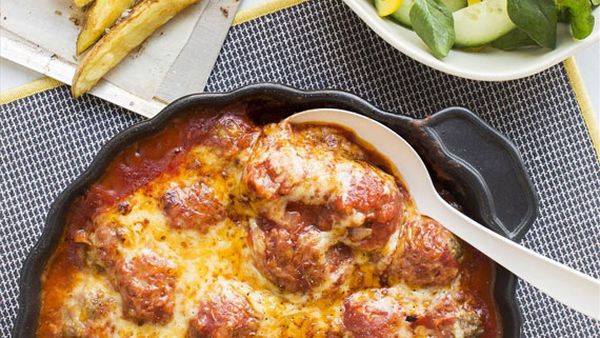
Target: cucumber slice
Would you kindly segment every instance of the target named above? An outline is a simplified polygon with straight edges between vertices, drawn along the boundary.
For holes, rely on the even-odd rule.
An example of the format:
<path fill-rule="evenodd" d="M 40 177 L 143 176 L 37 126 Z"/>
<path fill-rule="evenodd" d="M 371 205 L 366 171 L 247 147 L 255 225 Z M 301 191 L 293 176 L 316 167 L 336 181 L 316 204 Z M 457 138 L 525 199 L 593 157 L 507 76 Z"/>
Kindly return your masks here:
<path fill-rule="evenodd" d="M 516 27 L 516 25 L 509 18 L 507 10 L 507 0 L 487 0 L 480 3 L 466 7 L 453 13 L 455 34 L 455 46 L 472 47 L 481 46 L 491 42 L 504 35 Z"/>
<path fill-rule="evenodd" d="M 409 16 L 410 10 L 415 0 L 404 0 L 399 9 L 390 16 L 403 25 L 410 28 L 412 27 Z M 441 0 L 448 8 L 452 12 L 458 10 L 467 6 L 467 0 Z"/>

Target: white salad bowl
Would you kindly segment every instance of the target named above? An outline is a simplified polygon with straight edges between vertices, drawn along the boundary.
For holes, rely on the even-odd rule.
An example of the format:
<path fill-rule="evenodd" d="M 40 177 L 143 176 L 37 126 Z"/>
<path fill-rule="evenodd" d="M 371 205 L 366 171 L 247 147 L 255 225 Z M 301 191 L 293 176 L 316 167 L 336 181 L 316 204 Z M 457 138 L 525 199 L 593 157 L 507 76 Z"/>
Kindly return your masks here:
<path fill-rule="evenodd" d="M 573 55 L 578 51 L 600 40 L 600 9 L 593 12 L 596 22 L 593 32 L 585 40 L 576 40 L 571 37 L 568 25 L 559 23 L 557 47 L 553 50 L 541 48 L 530 48 L 512 51 L 503 51 L 488 47 L 478 52 L 472 52 L 456 49 L 452 49 L 446 58 L 441 60 L 434 57 L 428 48 L 415 32 L 389 19 L 379 17 L 374 7 L 369 0 L 343 0 L 347 5 L 377 34 L 392 46 L 413 59 L 437 70 L 453 75 L 473 80 L 496 81 L 514 80 L 538 73 L 560 62 Z"/>

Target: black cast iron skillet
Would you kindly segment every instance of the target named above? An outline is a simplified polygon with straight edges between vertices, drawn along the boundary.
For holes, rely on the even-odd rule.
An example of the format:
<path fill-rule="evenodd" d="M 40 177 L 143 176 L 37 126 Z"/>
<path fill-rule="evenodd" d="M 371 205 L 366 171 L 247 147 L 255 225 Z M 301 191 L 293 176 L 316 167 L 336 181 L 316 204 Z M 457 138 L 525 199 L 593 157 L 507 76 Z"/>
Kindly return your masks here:
<path fill-rule="evenodd" d="M 276 84 L 255 84 L 228 93 L 218 94 L 194 94 L 179 99 L 168 106 L 154 118 L 136 124 L 116 136 L 103 147 L 85 172 L 62 192 L 51 206 L 42 235 L 28 256 L 21 271 L 18 315 L 13 331 L 13 337 L 25 337 L 34 336 L 38 321 L 41 284 L 40 278 L 46 263 L 60 239 L 65 221 L 64 217 L 73 200 L 102 175 L 110 161 L 122 150 L 137 140 L 160 131 L 172 117 L 183 111 L 196 107 L 219 108 L 242 102 L 247 103 L 252 117 L 259 122 L 270 122 L 277 121 L 296 112 L 314 108 L 336 108 L 354 111 L 384 123 L 404 138 L 415 148 L 429 168 L 438 188 L 450 190 L 467 215 L 510 239 L 519 240 L 532 224 L 537 214 L 538 200 L 517 149 L 504 137 L 467 109 L 455 107 L 445 109 L 427 118 L 419 120 L 382 111 L 357 96 L 341 91 L 302 91 Z M 494 295 L 500 311 L 505 337 L 521 337 L 522 317 L 515 296 L 516 276 L 497 265 L 494 289 Z"/>

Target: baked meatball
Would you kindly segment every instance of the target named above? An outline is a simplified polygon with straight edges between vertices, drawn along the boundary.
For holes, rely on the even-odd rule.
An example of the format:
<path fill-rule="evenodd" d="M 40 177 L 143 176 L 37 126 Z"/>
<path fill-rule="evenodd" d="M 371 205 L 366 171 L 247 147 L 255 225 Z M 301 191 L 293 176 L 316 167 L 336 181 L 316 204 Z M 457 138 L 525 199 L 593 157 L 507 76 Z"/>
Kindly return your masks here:
<path fill-rule="evenodd" d="M 264 133 L 257 143 L 245 169 L 244 180 L 248 188 L 250 200 L 259 214 L 287 228 L 296 228 L 296 222 L 314 226 L 323 231 L 330 231 L 332 239 L 361 250 L 370 251 L 382 248 L 403 219 L 403 205 L 402 197 L 394 178 L 381 170 L 363 161 L 348 157 L 353 148 L 349 147 L 343 152 L 337 153 L 327 145 L 322 144 L 323 138 L 310 137 L 307 133 L 284 122 L 279 124 L 265 127 Z M 356 153 L 356 158 L 364 157 L 363 153 Z M 336 142 L 342 142 L 338 136 Z"/>
<path fill-rule="evenodd" d="M 248 147 L 252 146 L 259 134 L 259 129 L 246 117 L 235 114 L 224 114 L 219 116 L 217 121 L 212 125 L 211 130 L 207 131 L 206 138 L 202 141 L 206 145 L 213 146 L 226 157 L 229 157 Z M 205 126 L 207 123 L 203 123 Z"/>
<path fill-rule="evenodd" d="M 120 262 L 116 271 L 116 284 L 123 301 L 123 313 L 126 318 L 142 323 L 146 322 L 163 324 L 168 322 L 172 319 L 174 306 L 174 296 L 177 274 L 176 276 L 177 267 L 173 262 L 154 253 L 145 253 Z"/>
<path fill-rule="evenodd" d="M 111 321 L 110 314 L 118 310 L 117 300 L 110 295 L 105 288 L 106 286 L 99 283 L 94 279 L 89 280 L 84 278 L 81 283 L 74 288 L 67 296 L 64 301 L 61 311 L 61 316 L 63 321 L 62 332 L 55 332 L 53 336 L 60 337 L 105 337 L 112 328 L 113 323 Z"/>
<path fill-rule="evenodd" d="M 78 240 L 81 243 L 90 245 L 90 253 L 87 257 L 95 264 L 101 266 L 106 269 L 112 269 L 119 259 L 120 258 L 119 249 L 119 245 L 123 238 L 121 235 L 122 229 L 115 224 L 95 223 L 88 234 L 82 234 Z"/>
<path fill-rule="evenodd" d="M 459 337 L 472 338 L 480 336 L 484 332 L 483 325 L 484 311 L 476 301 L 472 295 L 459 292 L 458 293 L 445 295 L 435 302 L 425 315 L 417 318 L 413 325 L 416 335 L 435 337 Z"/>
<path fill-rule="evenodd" d="M 213 225 L 224 219 L 226 215 L 225 208 L 218 200 L 213 189 L 209 186 L 202 182 L 198 182 L 190 186 L 175 186 L 167 190 L 164 194 L 162 200 L 162 208 L 169 221 L 170 226 L 180 229 L 197 229 L 204 233 Z"/>
<path fill-rule="evenodd" d="M 323 233 L 314 227 L 304 227 L 299 229 L 289 230 L 263 218 L 259 218 L 255 221 L 251 219 L 250 232 L 250 239 L 255 265 L 268 279 L 280 288 L 290 292 L 307 291 L 320 285 L 328 279 L 330 287 L 341 281 L 353 268 L 351 261 L 351 254 L 349 248 L 343 245 L 330 246 Z"/>
<path fill-rule="evenodd" d="M 387 289 L 378 289 L 358 292 L 350 296 L 345 300 L 343 310 L 343 322 L 344 328 L 356 338 L 372 338 L 403 337 L 411 335 L 410 323 L 406 321 L 404 313 L 398 302 L 389 294 Z"/>
<path fill-rule="evenodd" d="M 427 217 L 421 217 L 416 220 L 409 222 L 403 227 L 399 243 L 388 270 L 389 280 L 392 284 L 402 280 L 412 286 L 441 286 L 449 284 L 457 275 L 460 267 L 461 249 L 460 243 L 456 237 L 437 222 Z"/>
<path fill-rule="evenodd" d="M 259 322 L 259 317 L 246 298 L 230 286 L 225 285 L 215 290 L 201 301 L 198 311 L 194 318 L 190 320 L 187 337 L 192 338 L 205 338 L 203 337 L 218 338 L 243 337 L 254 336 L 258 328 Z"/>
<path fill-rule="evenodd" d="M 347 164 L 336 165 L 336 176 L 342 182 L 338 194 L 332 196 L 335 210 L 352 220 L 348 226 L 346 235 L 341 241 L 352 247 L 367 251 L 377 250 L 383 248 L 391 235 L 397 228 L 403 218 L 403 206 L 400 193 L 393 177 L 370 165 L 365 162 L 354 162 Z"/>

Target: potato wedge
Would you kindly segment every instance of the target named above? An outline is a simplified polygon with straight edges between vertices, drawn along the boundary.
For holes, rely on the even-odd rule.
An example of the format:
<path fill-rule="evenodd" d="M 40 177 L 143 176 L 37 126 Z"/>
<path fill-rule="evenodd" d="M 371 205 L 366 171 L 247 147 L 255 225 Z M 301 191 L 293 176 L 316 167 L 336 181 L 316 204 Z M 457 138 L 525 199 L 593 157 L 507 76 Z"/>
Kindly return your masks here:
<path fill-rule="evenodd" d="M 80 8 L 85 6 L 94 0 L 74 0 L 75 5 Z"/>
<path fill-rule="evenodd" d="M 128 17 L 117 24 L 93 46 L 80 62 L 73 79 L 71 90 L 73 97 L 77 98 L 88 91 L 109 71 L 114 67 L 134 49 L 144 42 L 153 32 L 172 18 L 182 10 L 199 0 L 144 0 L 135 6 Z"/>
<path fill-rule="evenodd" d="M 90 9 L 86 13 L 86 19 L 78 37 L 76 50 L 78 55 L 82 53 L 92 45 L 104 34 L 106 29 L 111 27 L 119 18 L 125 10 L 129 9 L 134 4 L 135 0 L 96 0 Z"/>

